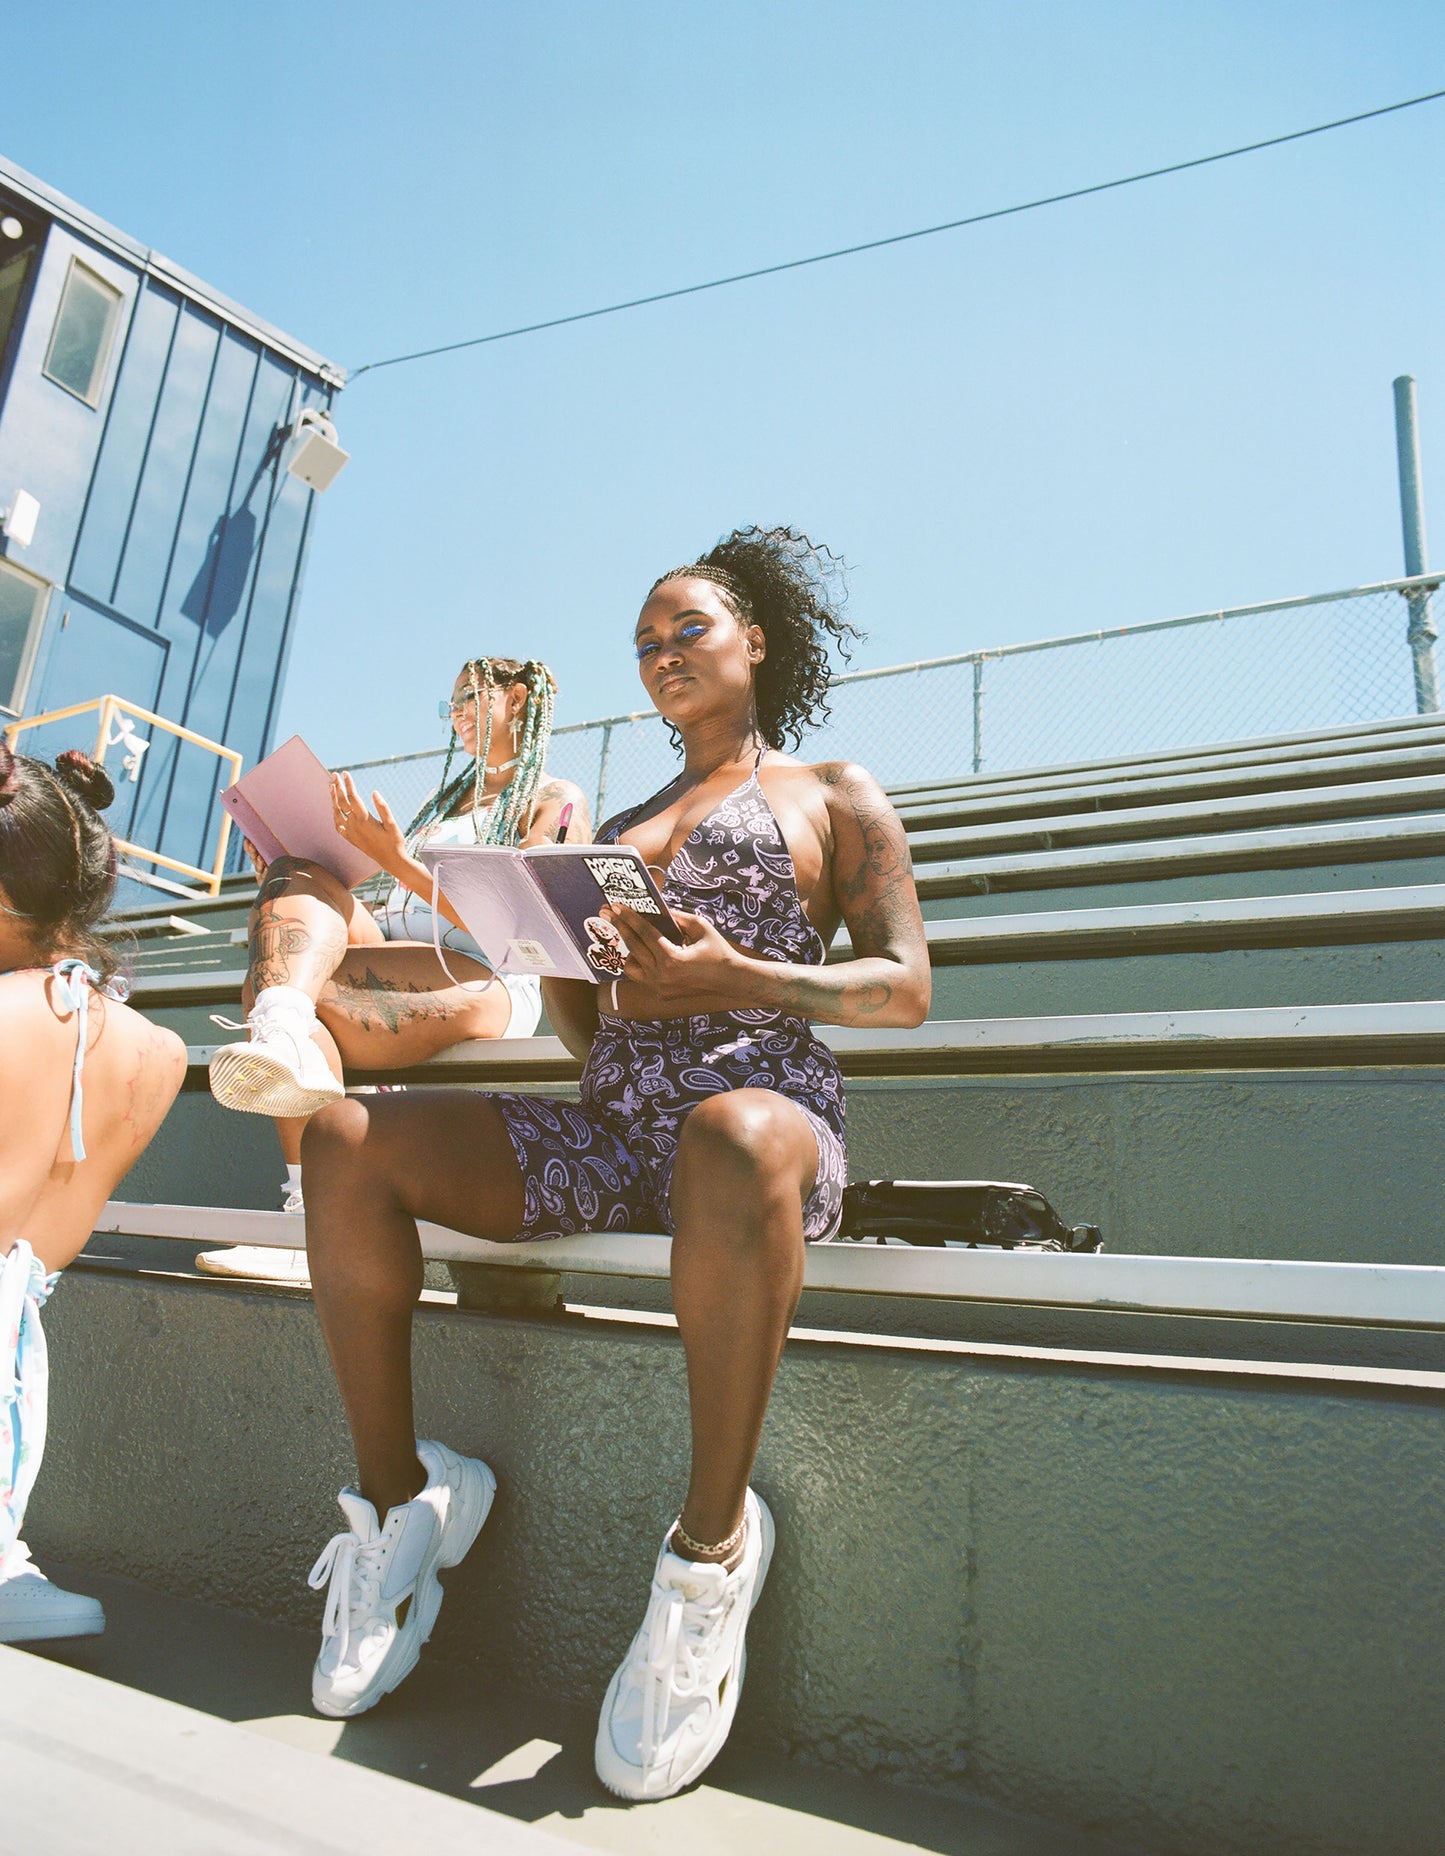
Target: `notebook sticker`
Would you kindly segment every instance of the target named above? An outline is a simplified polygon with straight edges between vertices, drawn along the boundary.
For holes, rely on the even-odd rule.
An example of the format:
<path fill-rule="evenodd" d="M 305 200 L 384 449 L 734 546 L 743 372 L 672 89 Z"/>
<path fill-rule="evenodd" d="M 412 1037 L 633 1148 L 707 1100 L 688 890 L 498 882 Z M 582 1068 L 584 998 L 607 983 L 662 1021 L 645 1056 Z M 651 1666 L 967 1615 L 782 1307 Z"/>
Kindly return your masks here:
<path fill-rule="evenodd" d="M 650 893 L 644 878 L 634 862 L 628 857 L 596 855 L 586 857 L 586 864 L 609 903 L 626 906 L 639 913 L 653 915 L 661 914 L 659 906 Z"/>

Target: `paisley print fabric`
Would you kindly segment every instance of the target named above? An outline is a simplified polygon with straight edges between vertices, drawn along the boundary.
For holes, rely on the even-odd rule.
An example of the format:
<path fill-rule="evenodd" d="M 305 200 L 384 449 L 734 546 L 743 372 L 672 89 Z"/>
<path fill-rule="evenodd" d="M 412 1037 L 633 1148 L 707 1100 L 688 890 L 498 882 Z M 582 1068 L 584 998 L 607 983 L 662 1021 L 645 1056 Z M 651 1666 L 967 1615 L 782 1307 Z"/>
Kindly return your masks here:
<path fill-rule="evenodd" d="M 836 1230 L 847 1173 L 842 1076 L 834 1056 L 803 1019 L 763 1008 L 666 1020 L 634 1021 L 603 1015 L 581 1079 L 580 1103 L 511 1094 L 497 1096 L 525 1181 L 524 1238 L 555 1237 L 586 1229 L 671 1230 L 669 1191 L 680 1129 L 688 1112 L 710 1096 L 746 1087 L 771 1089 L 797 1104 L 812 1125 L 819 1153 L 816 1181 L 803 1213 L 806 1239 L 824 1241 Z M 730 940 L 761 958 L 820 965 L 826 950 L 802 908 L 789 852 L 755 771 L 696 827 L 677 854 L 661 887 L 670 904 L 710 919 Z M 639 808 L 603 831 L 602 842 L 615 841 Z"/>

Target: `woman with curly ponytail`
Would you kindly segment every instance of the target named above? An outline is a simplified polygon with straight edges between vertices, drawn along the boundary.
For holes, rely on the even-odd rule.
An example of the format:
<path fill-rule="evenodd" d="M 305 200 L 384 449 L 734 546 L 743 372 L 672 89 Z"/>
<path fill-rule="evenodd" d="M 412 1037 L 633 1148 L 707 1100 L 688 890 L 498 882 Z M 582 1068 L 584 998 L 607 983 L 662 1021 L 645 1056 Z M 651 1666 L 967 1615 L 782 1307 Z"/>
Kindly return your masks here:
<path fill-rule="evenodd" d="M 406 1067 L 468 1039 L 531 1036 L 542 1014 L 540 984 L 534 975 L 491 975 L 483 952 L 444 899 L 439 922 L 430 908 L 431 877 L 416 855 L 425 846 L 450 843 L 533 845 L 554 840 L 565 808 L 574 840 L 590 834 L 587 804 L 578 786 L 545 775 L 556 684 L 542 661 L 478 657 L 464 664 L 439 711 L 452 727 L 439 784 L 404 832 L 378 793 L 369 809 L 348 773 L 333 776 L 333 805 L 336 830 L 380 865 L 388 880 L 380 898 L 365 902 L 317 864 L 289 857 L 258 871 L 261 887 L 251 919 L 249 967 L 244 989 L 248 1037 L 212 1053 L 211 1091 L 225 1107 L 275 1117 L 287 1174 L 282 1190 L 283 1210 L 303 1212 L 301 1138 L 308 1114 L 342 1095 L 342 1062 L 377 1073 Z M 211 1274 L 307 1282 L 306 1253 L 242 1246 L 200 1254 L 197 1267 Z"/>
<path fill-rule="evenodd" d="M 95 933 L 115 892 L 115 846 L 98 813 L 114 798 L 109 776 L 80 752 L 63 753 L 53 767 L 13 754 L 0 739 L 0 1644 L 92 1634 L 105 1625 L 99 1602 L 55 1587 L 36 1568 L 20 1535 L 28 1497 L 40 1465 L 45 1436 L 46 1356 L 40 1311 L 59 1274 L 87 1242 L 103 1205 L 159 1127 L 185 1076 L 185 1045 L 122 1003 L 112 948 Z"/>
<path fill-rule="evenodd" d="M 597 1773 L 612 1791 L 634 1799 L 666 1797 L 699 1777 L 727 1738 L 742 1682 L 744 1630 L 772 1554 L 773 1520 L 748 1483 L 781 1350 L 802 1283 L 804 1245 L 837 1231 L 846 1172 L 842 1074 L 813 1025 L 916 1026 L 929 1009 L 929 961 L 902 824 L 875 780 L 852 763 L 805 764 L 785 751 L 825 713 L 831 650 L 857 635 L 842 615 L 837 559 L 801 534 L 782 528 L 741 530 L 653 583 L 632 640 L 643 684 L 683 751 L 677 779 L 603 828 L 600 841 L 634 845 L 655 872 L 683 937 L 680 945 L 625 907 L 603 911 L 622 943 L 622 973 L 603 982 L 544 981 L 550 1021 L 583 1064 L 580 1101 L 457 1092 L 347 1100 L 321 1111 L 307 1130 L 308 1238 L 315 1297 L 356 1445 L 360 1485 L 340 1497 L 347 1523 L 315 1570 L 332 1584 L 312 1695 L 324 1714 L 359 1714 L 405 1678 L 441 1604 L 434 1570 L 464 1556 L 489 1510 L 495 1481 L 486 1465 L 414 1436 L 409 1363 L 410 1320 L 422 1277 L 418 1218 L 498 1241 L 624 1230 L 671 1233 L 673 1302 L 687 1363 L 692 1443 L 691 1481 L 656 1562 L 647 1617 L 604 1699 L 596 1743 Z M 823 964 L 840 926 L 851 941 L 847 959 Z"/>

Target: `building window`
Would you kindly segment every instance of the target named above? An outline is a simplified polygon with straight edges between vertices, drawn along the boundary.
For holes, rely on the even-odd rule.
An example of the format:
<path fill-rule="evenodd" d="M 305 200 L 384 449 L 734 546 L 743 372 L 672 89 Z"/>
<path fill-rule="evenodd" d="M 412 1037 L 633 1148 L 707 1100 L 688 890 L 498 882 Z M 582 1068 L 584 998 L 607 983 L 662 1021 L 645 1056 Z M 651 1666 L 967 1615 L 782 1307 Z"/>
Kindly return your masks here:
<path fill-rule="evenodd" d="M 44 367 L 45 375 L 92 406 L 98 406 L 122 298 L 120 293 L 77 259 L 72 257 Z"/>
<path fill-rule="evenodd" d="M 6 203 L 0 198 L 0 364 L 4 359 L 11 330 L 15 322 L 28 273 L 38 241 L 36 231 L 8 209 Z"/>
<path fill-rule="evenodd" d="M 18 715 L 26 695 L 50 591 L 50 587 L 0 560 L 0 708 Z"/>

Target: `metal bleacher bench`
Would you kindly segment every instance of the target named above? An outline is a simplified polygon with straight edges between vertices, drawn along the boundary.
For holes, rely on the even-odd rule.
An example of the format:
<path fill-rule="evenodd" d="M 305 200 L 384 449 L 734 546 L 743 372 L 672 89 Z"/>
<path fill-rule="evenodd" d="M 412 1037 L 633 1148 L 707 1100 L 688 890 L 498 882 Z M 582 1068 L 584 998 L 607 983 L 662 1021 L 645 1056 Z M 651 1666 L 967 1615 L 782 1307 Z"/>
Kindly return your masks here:
<path fill-rule="evenodd" d="M 1433 716 L 1426 722 L 1375 730 L 1360 739 L 1289 744 L 1274 739 L 1218 751 L 1195 749 L 1172 755 L 1070 765 L 991 775 L 972 775 L 932 784 L 889 789 L 904 820 L 932 812 L 956 809 L 971 816 L 1005 809 L 1017 816 L 1043 803 L 1092 809 L 1102 804 L 1129 804 L 1131 795 L 1147 789 L 1183 799 L 1243 791 L 1264 792 L 1445 770 L 1445 727 Z"/>
<path fill-rule="evenodd" d="M 1218 769 L 1333 760 L 1341 764 L 1394 749 L 1445 743 L 1445 720 L 1434 714 L 1302 733 L 1271 735 L 1208 745 L 1196 744 L 1086 761 L 1018 768 L 994 774 L 981 773 L 896 785 L 888 789 L 896 804 L 905 811 L 934 799 L 966 792 L 1008 791 L 1031 787 L 1080 785 L 1113 777 L 1146 782 L 1166 775 Z"/>
<path fill-rule="evenodd" d="M 843 1243 L 807 1247 L 804 1288 L 815 1291 L 1260 1319 L 1445 1329 L 1445 1267 L 1006 1251 Z M 517 1271 L 660 1279 L 669 1274 L 670 1239 L 660 1234 L 603 1232 L 534 1243 L 490 1243 L 429 1222 L 420 1224 L 423 1252 L 429 1260 Z M 112 1201 L 102 1209 L 96 1232 L 221 1244 L 241 1244 L 290 1249 L 304 1245 L 304 1217 L 280 1212 Z"/>
<path fill-rule="evenodd" d="M 925 927 L 933 966 L 990 961 L 1085 958 L 1105 955 L 1269 946 L 1300 946 L 1438 938 L 1445 929 L 1445 884 L 1423 884 L 1397 888 L 1284 895 L 1117 907 L 1094 907 L 957 920 L 929 920 Z M 834 958 L 848 958 L 847 942 L 835 945 Z"/>
<path fill-rule="evenodd" d="M 836 1053 L 846 1077 L 1050 1074 L 1058 1071 L 1373 1067 L 1445 1063 L 1445 1000 L 1398 1003 L 1243 1008 L 927 1021 L 915 1029 L 879 1030 L 818 1026 L 818 1034 Z M 378 1081 L 419 1084 L 575 1082 L 581 1066 L 556 1036 L 460 1042 L 410 1070 L 347 1073 L 350 1083 Z M 218 995 L 218 975 L 161 976 L 136 994 L 205 1002 Z M 205 1090 L 211 1045 L 189 1045 L 186 1089 Z"/>
<path fill-rule="evenodd" d="M 920 1249 L 891 1244 L 811 1244 L 805 1258 L 804 1288 L 845 1294 L 898 1295 L 1166 1314 L 1205 1314 L 1253 1320 L 1332 1321 L 1356 1327 L 1445 1327 L 1445 1271 L 1418 1264 L 1329 1264 L 1220 1257 L 1071 1257 L 1031 1251 Z M 507 1271 L 566 1271 L 580 1275 L 666 1279 L 671 1240 L 650 1232 L 589 1231 L 539 1244 L 496 1244 L 423 1222 L 420 1246 L 433 1263 L 488 1264 Z M 294 1214 L 199 1205 L 129 1205 L 113 1199 L 96 1220 L 95 1231 L 186 1240 L 195 1244 L 254 1244 L 294 1250 L 304 1244 L 304 1217 Z"/>
<path fill-rule="evenodd" d="M 1418 1328 L 1445 1328 L 1445 1269 L 1424 1266 L 1104 1255 L 1083 1256 L 847 1244 L 809 1248 L 804 1286 L 834 1292 Z M 1398 1005 L 1357 1005 L 925 1023 L 915 1030 L 875 1032 L 819 1027 L 851 1076 L 950 1074 L 1077 1069 L 1190 1069 L 1440 1063 L 1445 1056 L 1445 1001 Z M 652 1234 L 586 1234 L 546 1244 L 492 1244 L 433 1225 L 422 1226 L 424 1254 L 434 1261 L 521 1271 L 665 1279 L 669 1240 Z M 277 1212 L 112 1202 L 97 1223 L 98 1232 L 292 1248 L 303 1243 L 303 1219 Z M 429 1084 L 571 1081 L 580 1067 L 557 1038 L 461 1043 L 409 1072 L 389 1073 L 387 1080 Z M 210 1045 L 189 1048 L 188 1088 L 204 1089 Z"/>
<path fill-rule="evenodd" d="M 1161 839 L 967 857 L 925 864 L 916 874 L 920 899 L 1081 887 L 1215 873 L 1280 870 L 1324 865 L 1433 857 L 1445 853 L 1445 811 L 1359 822 L 1346 820 L 1313 825 L 1202 833 Z"/>
<path fill-rule="evenodd" d="M 950 811 L 947 823 L 925 822 L 916 815 L 905 820 L 914 861 L 927 863 L 964 852 L 1040 850 L 1196 833 L 1216 826 L 1244 829 L 1344 818 L 1365 818 L 1387 813 L 1415 813 L 1445 803 L 1445 778 L 1436 775 L 1346 783 L 1271 793 L 1250 793 L 1170 803 L 1159 801 L 1159 788 L 1133 789 L 1128 806 L 1092 809 L 1052 807 L 1047 813 L 963 818 Z M 1139 797 L 1152 798 L 1153 804 L 1132 803 Z"/>

